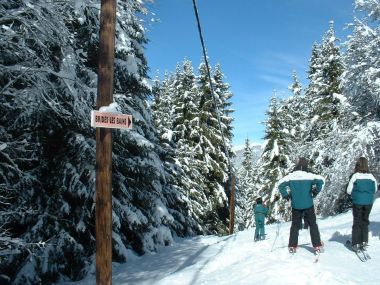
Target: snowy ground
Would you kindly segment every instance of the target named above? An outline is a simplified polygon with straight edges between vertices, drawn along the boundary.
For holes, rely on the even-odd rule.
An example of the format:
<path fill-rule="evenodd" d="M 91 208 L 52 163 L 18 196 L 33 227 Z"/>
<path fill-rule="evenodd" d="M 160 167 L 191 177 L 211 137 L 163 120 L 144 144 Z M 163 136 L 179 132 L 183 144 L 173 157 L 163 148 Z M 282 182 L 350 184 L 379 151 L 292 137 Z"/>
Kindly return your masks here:
<path fill-rule="evenodd" d="M 321 255 L 318 263 L 314 263 L 314 257 L 311 246 L 309 232 L 305 230 L 300 231 L 298 251 L 294 256 L 290 256 L 287 250 L 290 223 L 284 223 L 266 226 L 267 240 L 253 243 L 253 235 L 254 229 L 246 230 L 230 236 L 221 237 L 209 236 L 178 240 L 171 246 L 162 248 L 157 254 L 147 254 L 141 257 L 132 257 L 126 264 L 114 264 L 113 271 L 113 285 L 136 284 L 226 284 L 314 284 L 318 285 L 347 284 L 380 284 L 380 276 L 378 272 L 380 264 L 380 199 L 377 199 L 370 215 L 369 252 L 372 258 L 363 264 L 354 254 L 345 248 L 344 244 L 351 236 L 352 216 L 351 211 L 337 216 L 318 220 L 322 239 L 325 243 L 325 252 Z M 81 282 L 64 284 L 95 284 L 95 278 L 93 273 Z M 279 228 L 279 235 L 274 245 L 274 239 Z"/>

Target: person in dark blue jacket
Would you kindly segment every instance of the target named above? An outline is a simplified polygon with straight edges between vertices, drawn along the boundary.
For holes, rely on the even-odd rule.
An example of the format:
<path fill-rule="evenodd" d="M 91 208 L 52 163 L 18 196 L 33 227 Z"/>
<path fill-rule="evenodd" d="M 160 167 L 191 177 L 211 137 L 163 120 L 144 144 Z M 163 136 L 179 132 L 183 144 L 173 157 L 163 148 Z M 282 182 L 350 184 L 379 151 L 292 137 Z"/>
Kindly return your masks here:
<path fill-rule="evenodd" d="M 352 244 L 353 251 L 364 250 L 368 244 L 368 235 L 369 215 L 371 211 L 374 200 L 374 197 L 377 190 L 377 182 L 373 175 L 369 172 L 368 161 L 365 157 L 360 157 L 355 166 L 355 170 L 349 182 L 347 189 L 347 193 L 352 196 L 353 209 Z"/>
<path fill-rule="evenodd" d="M 282 197 L 287 200 L 291 200 L 292 212 L 292 222 L 290 230 L 289 245 L 288 243 L 289 252 L 294 253 L 298 245 L 298 238 L 301 222 L 303 216 L 309 227 L 312 244 L 316 252 L 320 252 L 322 248 L 322 244 L 318 227 L 316 221 L 316 217 L 313 200 L 323 188 L 324 182 L 324 177 L 308 172 L 308 161 L 304 158 L 300 158 L 293 172 L 282 178 L 279 182 L 279 190 Z"/>
<path fill-rule="evenodd" d="M 256 201 L 256 205 L 254 209 L 256 227 L 254 240 L 256 241 L 265 239 L 265 218 L 268 214 L 268 209 L 264 204 L 263 205 L 262 198 L 257 198 Z"/>

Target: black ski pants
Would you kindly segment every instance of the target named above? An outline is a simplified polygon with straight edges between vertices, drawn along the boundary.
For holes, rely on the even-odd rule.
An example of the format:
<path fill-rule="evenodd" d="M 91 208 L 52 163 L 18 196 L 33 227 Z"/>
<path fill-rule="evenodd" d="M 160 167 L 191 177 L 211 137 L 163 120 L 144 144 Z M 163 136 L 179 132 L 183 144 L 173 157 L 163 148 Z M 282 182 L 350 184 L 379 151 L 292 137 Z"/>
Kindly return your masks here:
<path fill-rule="evenodd" d="M 352 245 L 361 244 L 364 242 L 368 243 L 368 235 L 369 215 L 372 209 L 372 205 L 359 205 L 353 204 L 353 216 L 352 237 Z"/>
<path fill-rule="evenodd" d="M 305 221 L 309 226 L 310 230 L 310 234 L 313 247 L 317 247 L 322 245 L 321 243 L 319 230 L 316 221 L 316 217 L 314 207 L 313 205 L 311 208 L 301 210 L 292 208 L 292 222 L 290 230 L 289 247 L 298 247 L 298 238 L 300 227 L 301 221 L 304 216 Z"/>

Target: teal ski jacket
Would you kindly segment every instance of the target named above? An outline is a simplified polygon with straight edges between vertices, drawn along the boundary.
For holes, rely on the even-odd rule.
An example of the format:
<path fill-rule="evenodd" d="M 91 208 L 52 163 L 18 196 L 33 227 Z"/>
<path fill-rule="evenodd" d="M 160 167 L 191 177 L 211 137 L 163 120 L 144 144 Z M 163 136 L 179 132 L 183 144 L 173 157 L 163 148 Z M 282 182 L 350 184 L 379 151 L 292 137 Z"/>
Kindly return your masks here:
<path fill-rule="evenodd" d="M 353 204 L 360 205 L 372 205 L 374 201 L 374 195 L 377 190 L 377 181 L 371 173 L 355 173 L 351 178 L 348 185 L 347 189 L 347 193 L 352 196 L 352 200 Z"/>
<path fill-rule="evenodd" d="M 307 172 L 298 170 L 289 174 L 281 179 L 278 186 L 280 193 L 283 198 L 291 198 L 291 204 L 292 208 L 301 210 L 310 208 L 314 205 L 313 203 L 313 199 L 323 188 L 325 182 L 322 176 Z M 313 192 L 313 188 L 315 189 Z"/>
<path fill-rule="evenodd" d="M 261 204 L 257 204 L 255 208 L 254 209 L 255 218 L 256 222 L 264 222 L 269 210 L 267 210 L 269 209 Z"/>

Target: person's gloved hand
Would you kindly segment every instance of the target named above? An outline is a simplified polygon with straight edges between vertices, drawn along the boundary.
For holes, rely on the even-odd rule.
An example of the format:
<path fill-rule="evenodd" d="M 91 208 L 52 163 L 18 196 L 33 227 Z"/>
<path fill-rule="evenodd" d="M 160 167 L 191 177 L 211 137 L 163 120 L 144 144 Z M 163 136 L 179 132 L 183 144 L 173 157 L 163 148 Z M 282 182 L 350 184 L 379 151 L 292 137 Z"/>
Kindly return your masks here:
<path fill-rule="evenodd" d="M 317 189 L 316 187 L 312 187 L 312 189 L 311 193 L 313 198 L 315 198 L 317 195 L 318 194 Z"/>

